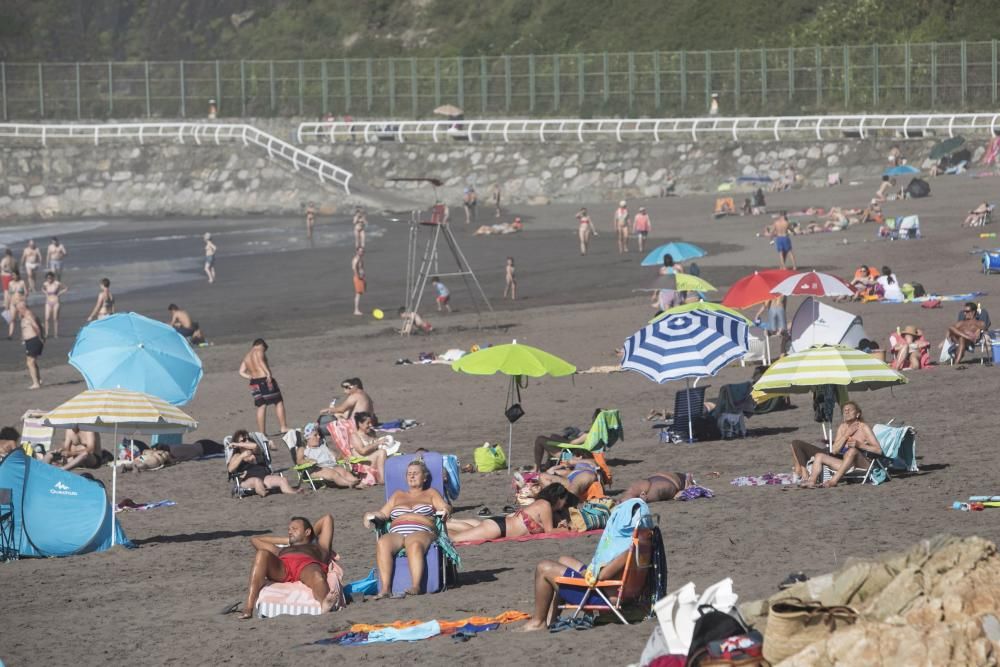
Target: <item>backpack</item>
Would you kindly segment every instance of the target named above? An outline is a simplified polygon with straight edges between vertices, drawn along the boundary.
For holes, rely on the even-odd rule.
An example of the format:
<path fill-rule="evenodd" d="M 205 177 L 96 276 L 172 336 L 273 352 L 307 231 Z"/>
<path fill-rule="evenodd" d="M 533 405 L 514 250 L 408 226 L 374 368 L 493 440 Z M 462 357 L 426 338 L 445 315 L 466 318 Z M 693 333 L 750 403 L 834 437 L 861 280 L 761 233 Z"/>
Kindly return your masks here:
<path fill-rule="evenodd" d="M 710 657 L 710 644 L 733 637 L 754 633 L 760 636 L 739 617 L 739 612 L 734 608 L 735 615 L 720 611 L 711 605 L 699 605 L 698 610 L 700 615 L 696 622 L 685 667 L 700 667 L 702 661 Z M 758 639 L 758 647 L 763 641 Z"/>

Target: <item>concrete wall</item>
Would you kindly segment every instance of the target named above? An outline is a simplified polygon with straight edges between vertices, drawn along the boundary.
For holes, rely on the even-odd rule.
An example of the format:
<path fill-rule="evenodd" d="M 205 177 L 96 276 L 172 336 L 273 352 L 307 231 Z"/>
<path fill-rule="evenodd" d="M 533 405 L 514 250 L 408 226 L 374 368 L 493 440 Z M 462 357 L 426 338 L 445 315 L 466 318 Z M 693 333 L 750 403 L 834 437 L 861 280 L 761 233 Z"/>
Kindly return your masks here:
<path fill-rule="evenodd" d="M 640 144 L 636 143 L 579 144 L 565 143 L 492 145 L 455 142 L 438 144 L 394 143 L 309 145 L 304 148 L 356 173 L 352 182 L 358 194 L 349 198 L 337 187 L 321 185 L 317 180 L 240 144 L 197 145 L 169 143 L 129 144 L 53 144 L 46 148 L 35 144 L 0 144 L 0 219 L 102 216 L 297 214 L 305 201 L 316 201 L 325 214 L 357 201 L 398 208 L 411 193 L 416 201 L 426 203 L 426 185 L 390 182 L 392 177 L 436 177 L 444 181 L 443 197 L 457 204 L 466 184 L 474 184 L 484 201 L 492 184 L 500 182 L 506 203 L 588 202 L 638 196 L 658 196 L 669 169 L 678 177 L 678 192 L 714 192 L 721 181 L 741 175 L 766 174 L 779 178 L 787 166 L 794 166 L 806 185 L 824 186 L 829 172 L 839 172 L 843 180 L 877 181 L 892 141 L 844 140 L 823 142 L 719 142 Z M 934 139 L 903 142 L 904 154 L 925 157 Z M 287 140 L 293 128 L 280 126 L 267 128 Z M 378 194 L 385 191 L 397 193 L 395 197 Z M 983 147 L 975 145 L 977 160 Z"/>

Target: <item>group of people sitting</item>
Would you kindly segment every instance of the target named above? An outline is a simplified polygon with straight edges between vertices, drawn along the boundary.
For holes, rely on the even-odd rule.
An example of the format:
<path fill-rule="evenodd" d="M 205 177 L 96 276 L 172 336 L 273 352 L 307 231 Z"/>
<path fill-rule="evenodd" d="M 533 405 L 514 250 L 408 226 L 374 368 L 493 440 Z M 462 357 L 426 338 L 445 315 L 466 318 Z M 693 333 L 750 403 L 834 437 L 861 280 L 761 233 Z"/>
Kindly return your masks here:
<path fill-rule="evenodd" d="M 891 301 L 903 301 L 905 297 L 903 286 L 894 274 L 891 268 L 887 266 L 883 266 L 880 271 L 868 265 L 861 265 L 856 271 L 849 284 L 855 291 L 853 297 L 839 297 L 846 300 L 865 301 L 871 301 L 883 299 Z"/>
<path fill-rule="evenodd" d="M 958 315 L 957 321 L 948 328 L 942 343 L 942 352 L 939 359 L 953 361 L 956 367 L 960 368 L 967 352 L 977 345 L 990 328 L 991 323 L 988 312 L 975 302 L 967 302 Z M 897 370 L 929 368 L 932 364 L 931 345 L 922 330 L 912 325 L 906 325 L 890 335 L 891 366 Z"/>

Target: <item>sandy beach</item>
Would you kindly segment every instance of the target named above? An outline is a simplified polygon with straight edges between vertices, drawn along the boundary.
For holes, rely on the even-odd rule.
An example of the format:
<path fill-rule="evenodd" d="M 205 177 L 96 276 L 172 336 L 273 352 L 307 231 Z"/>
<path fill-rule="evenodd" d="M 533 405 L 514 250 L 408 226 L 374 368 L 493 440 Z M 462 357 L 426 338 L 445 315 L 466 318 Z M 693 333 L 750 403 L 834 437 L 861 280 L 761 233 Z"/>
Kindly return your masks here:
<path fill-rule="evenodd" d="M 178 303 L 199 320 L 213 345 L 199 350 L 206 374 L 188 411 L 201 425 L 188 439 L 221 438 L 254 423 L 250 396 L 236 369 L 254 337 L 267 338 L 272 368 L 284 391 L 290 422 L 299 428 L 340 393 L 339 381 L 358 375 L 373 396 L 381 419 L 414 418 L 422 425 L 398 435 L 406 452 L 421 446 L 471 460 L 474 446 L 506 439 L 504 378 L 463 376 L 444 365 L 394 365 L 396 359 L 514 339 L 552 351 L 583 369 L 617 363 L 616 349 L 653 314 L 646 295 L 633 292 L 653 281 L 656 270 L 638 267 L 640 255 L 617 255 L 611 231 L 612 202 L 587 205 L 599 233 L 587 257 L 578 256 L 573 206 L 517 208 L 527 227 L 518 235 L 477 237 L 462 223 L 453 224 L 456 236 L 495 308 L 497 328 L 483 328 L 459 279 L 449 281 L 455 314 L 437 314 L 428 292 L 422 312 L 437 328 L 433 335 L 402 338 L 394 332 L 396 307 L 403 305 L 407 226 L 375 213 L 366 261 L 370 284 L 361 309 L 385 309 L 387 319 L 353 318 L 347 219 L 322 219 L 314 247 L 305 242 L 303 220 L 111 220 L 58 233 L 68 247 L 72 298 L 63 309 L 63 338 L 49 342 L 40 361 L 45 387 L 29 393 L 21 343 L 0 340 L 0 425 L 16 425 L 27 408 L 49 409 L 87 388 L 65 357 L 97 294 L 96 280 L 110 273 L 120 308 L 166 320 L 166 304 Z M 414 643 L 348 647 L 310 645 L 356 623 L 462 618 L 532 608 L 532 569 L 539 560 L 567 554 L 587 560 L 597 543 L 594 537 L 465 547 L 459 586 L 436 595 L 354 604 L 327 616 L 242 621 L 219 610 L 244 597 L 251 558 L 250 536 L 285 531 L 290 515 L 335 516 L 335 542 L 348 581 L 363 578 L 374 565 L 374 536 L 362 526 L 362 514 L 383 504 L 383 488 L 231 500 L 222 460 L 207 460 L 119 477 L 119 496 L 142 502 L 172 499 L 177 506 L 118 515 L 125 531 L 138 547 L 68 558 L 0 563 L 0 588 L 6 611 L 0 627 L 0 659 L 12 667 L 39 664 L 295 664 L 356 662 L 508 664 L 517 659 L 602 666 L 637 661 L 654 623 L 559 634 L 491 632 L 459 644 L 444 636 Z M 659 386 L 632 372 L 532 380 L 522 396 L 526 414 L 514 427 L 514 464 L 528 464 L 533 437 L 572 425 L 585 429 L 595 406 L 621 408 L 627 439 L 610 450 L 616 491 L 658 469 L 721 474 L 705 482 L 716 498 L 654 504 L 668 551 L 670 589 L 694 580 L 699 589 L 729 575 L 743 601 L 767 596 L 789 572 L 825 573 L 849 560 L 897 550 L 940 532 L 1000 539 L 992 514 L 951 511 L 951 501 L 1000 492 L 996 485 L 990 406 L 1000 370 L 977 363 L 909 372 L 909 385 L 856 395 L 869 422 L 901 421 L 916 427 L 920 472 L 877 487 L 851 484 L 828 490 L 730 486 L 734 476 L 790 471 L 790 439 L 819 440 L 808 397 L 795 397 L 795 409 L 751 418 L 747 439 L 663 445 L 645 417 L 652 408 L 670 409 L 681 382 Z M 793 238 L 797 265 L 849 276 L 860 263 L 891 266 L 902 282 L 918 281 L 935 294 L 987 291 L 981 304 L 1000 318 L 999 276 L 985 276 L 973 249 L 996 244 L 960 224 L 967 210 L 996 194 L 1000 178 L 933 178 L 931 198 L 886 203 L 887 215 L 920 214 L 923 240 L 878 241 L 874 225 Z M 651 246 L 670 239 L 697 243 L 710 252 L 697 263 L 720 297 L 735 280 L 757 268 L 777 267 L 777 254 L 760 233 L 770 217 L 711 218 L 713 196 L 629 201 L 632 210 L 647 205 L 652 221 Z M 836 304 L 862 316 L 866 331 L 883 344 L 895 327 L 916 324 L 936 347 L 962 304 L 931 310 L 912 304 Z M 865 185 L 770 194 L 769 210 L 863 206 L 877 187 L 877 165 Z M 483 505 L 497 510 L 511 501 L 507 474 L 464 474 L 456 513 L 471 517 Z M 207 230 L 219 239 L 218 281 L 209 287 L 200 273 L 201 234 Z M 703 382 L 712 397 L 722 384 L 749 379 L 752 369 L 736 365 Z M 501 301 L 505 257 L 516 258 L 519 300 Z M 162 278 L 129 288 L 139 262 L 162 262 Z M 105 245 L 126 236 L 140 240 L 133 251 Z M 105 467 L 94 475 L 108 483 L 112 472 Z M 279 449 L 274 460 L 284 466 L 288 455 Z M 73 246 L 91 248 L 77 261 Z"/>

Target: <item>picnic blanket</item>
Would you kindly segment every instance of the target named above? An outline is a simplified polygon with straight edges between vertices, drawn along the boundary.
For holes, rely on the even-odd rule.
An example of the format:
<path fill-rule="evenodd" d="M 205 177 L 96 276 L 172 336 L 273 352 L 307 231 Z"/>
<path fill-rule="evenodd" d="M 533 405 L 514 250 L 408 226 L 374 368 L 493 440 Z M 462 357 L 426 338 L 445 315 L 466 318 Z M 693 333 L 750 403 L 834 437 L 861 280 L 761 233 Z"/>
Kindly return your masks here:
<path fill-rule="evenodd" d="M 563 531 L 548 533 L 542 533 L 517 537 L 508 537 L 463 541 L 453 543 L 455 547 L 481 545 L 485 543 L 504 542 L 521 542 L 546 539 L 568 539 L 582 536 L 595 535 L 601 533 L 604 529 L 595 529 L 588 531 Z"/>

